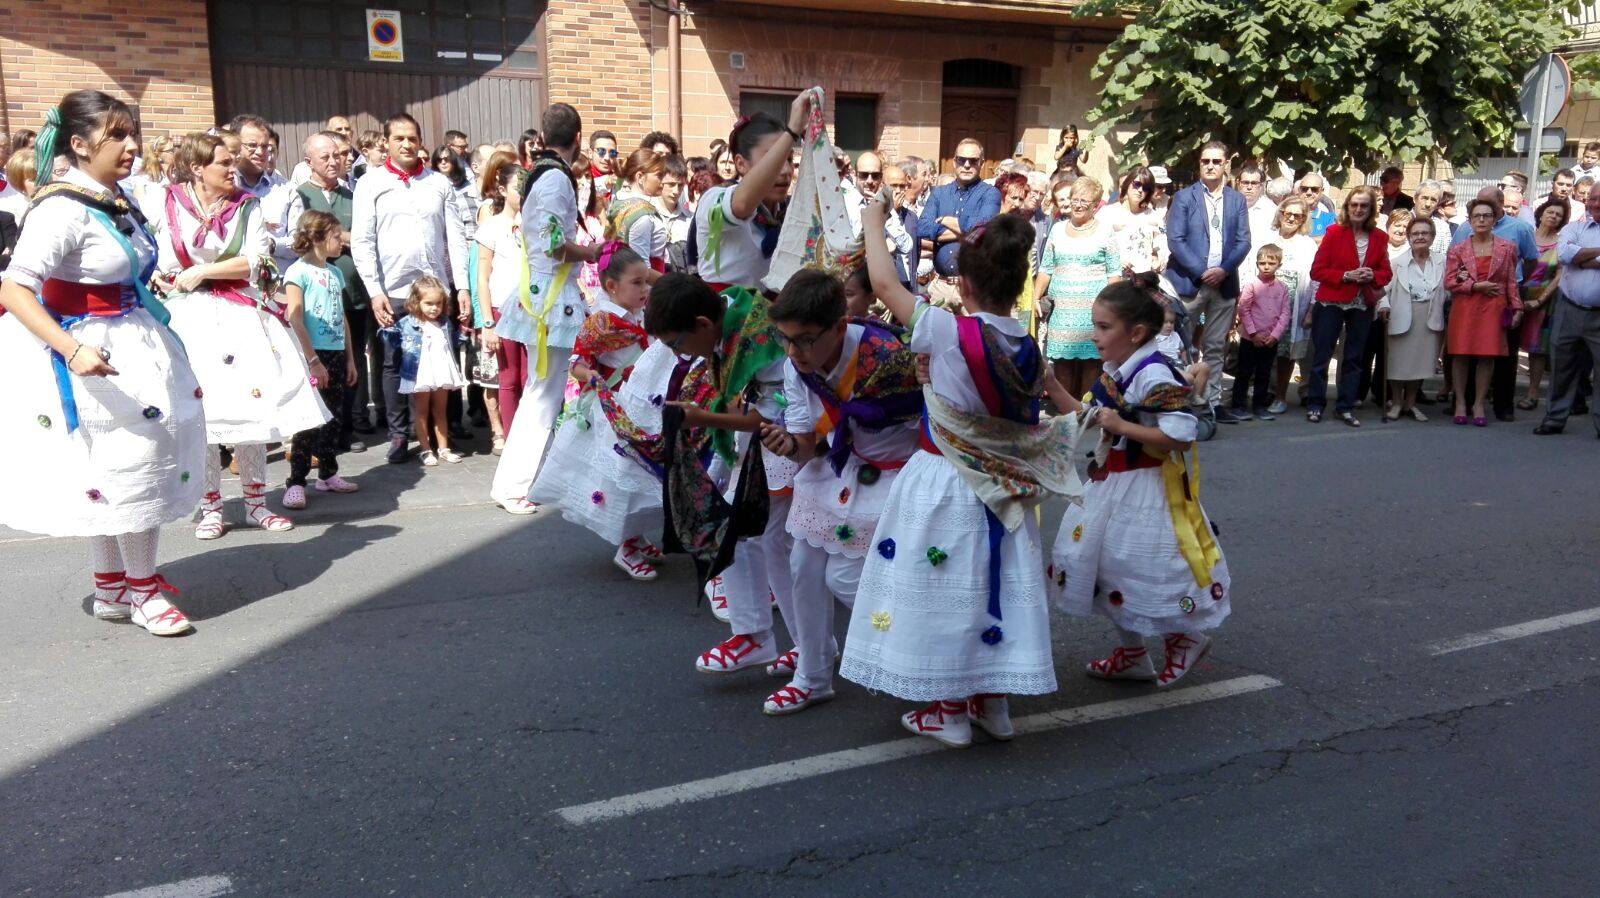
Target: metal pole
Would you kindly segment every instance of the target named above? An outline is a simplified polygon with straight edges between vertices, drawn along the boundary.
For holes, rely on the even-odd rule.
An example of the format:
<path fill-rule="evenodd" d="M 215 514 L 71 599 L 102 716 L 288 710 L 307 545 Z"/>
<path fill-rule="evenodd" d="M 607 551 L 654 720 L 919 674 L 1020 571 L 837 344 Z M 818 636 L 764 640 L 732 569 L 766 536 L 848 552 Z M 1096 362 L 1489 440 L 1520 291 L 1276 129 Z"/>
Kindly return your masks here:
<path fill-rule="evenodd" d="M 668 102 L 668 130 L 682 143 L 686 141 L 683 131 L 681 51 L 681 27 L 682 9 L 678 0 L 667 0 L 668 20 L 668 55 L 669 77 Z"/>
<path fill-rule="evenodd" d="M 1539 174 L 1539 159 L 1542 147 L 1542 134 L 1546 124 L 1544 117 L 1548 96 L 1552 71 L 1555 64 L 1553 54 L 1546 54 L 1540 62 L 1540 75 L 1536 92 L 1533 113 L 1530 117 L 1531 128 L 1528 151 L 1529 196 L 1524 197 L 1524 204 L 1534 203 Z"/>

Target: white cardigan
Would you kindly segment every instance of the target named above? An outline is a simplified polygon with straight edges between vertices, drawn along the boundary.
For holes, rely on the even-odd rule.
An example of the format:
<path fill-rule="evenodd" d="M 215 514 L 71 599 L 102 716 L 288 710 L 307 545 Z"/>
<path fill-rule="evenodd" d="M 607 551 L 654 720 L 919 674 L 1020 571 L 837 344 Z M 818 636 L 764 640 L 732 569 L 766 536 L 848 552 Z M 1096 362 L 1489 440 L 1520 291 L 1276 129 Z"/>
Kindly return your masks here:
<path fill-rule="evenodd" d="M 1443 284 L 1445 256 L 1438 252 L 1431 252 L 1427 264 L 1419 265 L 1408 245 L 1390 255 L 1393 277 L 1376 308 L 1389 311 L 1387 334 L 1391 337 L 1401 336 L 1410 330 L 1417 305 L 1426 303 L 1426 325 L 1430 331 L 1442 332 L 1446 325 L 1444 313 L 1448 293 Z"/>

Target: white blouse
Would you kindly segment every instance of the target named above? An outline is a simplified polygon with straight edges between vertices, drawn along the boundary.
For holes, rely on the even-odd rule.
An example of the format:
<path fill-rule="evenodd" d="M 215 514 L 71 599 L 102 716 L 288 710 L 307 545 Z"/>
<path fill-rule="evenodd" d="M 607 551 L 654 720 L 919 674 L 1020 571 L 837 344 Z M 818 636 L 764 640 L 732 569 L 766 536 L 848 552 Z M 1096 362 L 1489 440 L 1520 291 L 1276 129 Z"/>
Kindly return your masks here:
<path fill-rule="evenodd" d="M 64 196 L 45 198 L 28 215 L 28 226 L 23 228 L 9 266 L 3 273 L 4 280 L 19 284 L 38 294 L 45 280 L 53 278 L 76 283 L 99 284 L 123 283 L 130 279 L 128 256 L 121 243 L 96 220 L 82 203 Z M 135 228 L 129 238 L 139 258 L 141 269 L 156 255 L 156 248 Z M 60 180 L 98 191 L 104 191 L 105 187 L 75 168 L 69 168 Z"/>
<path fill-rule="evenodd" d="M 243 224 L 246 229 L 237 253 L 248 261 L 249 269 L 246 279 L 253 281 L 257 277 L 262 258 L 269 252 L 269 236 L 261 208 L 247 212 L 242 209 L 236 212 L 225 228 L 223 237 L 209 230 L 200 245 L 196 247 L 194 240 L 202 227 L 200 220 L 179 205 L 175 205 L 178 234 L 190 259 L 196 264 L 208 264 L 217 260 L 232 241 L 236 230 Z M 165 274 L 172 275 L 185 269 L 173 247 L 173 237 L 166 213 L 166 200 L 163 195 L 159 212 L 150 222 L 159 250 L 158 269 Z M 168 192 L 186 189 L 184 185 L 174 184 L 167 188 Z M 256 289 L 252 286 L 243 292 L 254 295 Z"/>

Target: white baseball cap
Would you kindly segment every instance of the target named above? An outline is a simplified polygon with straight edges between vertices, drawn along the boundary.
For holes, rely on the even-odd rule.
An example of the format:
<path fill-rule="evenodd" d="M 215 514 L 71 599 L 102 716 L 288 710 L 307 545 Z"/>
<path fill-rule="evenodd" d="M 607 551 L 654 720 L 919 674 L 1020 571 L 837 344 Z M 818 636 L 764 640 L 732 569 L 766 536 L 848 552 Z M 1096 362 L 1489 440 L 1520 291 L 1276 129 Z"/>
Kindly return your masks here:
<path fill-rule="evenodd" d="M 1153 176 L 1154 183 L 1158 185 L 1170 185 L 1173 183 L 1170 178 L 1166 166 L 1150 166 L 1149 169 Z"/>

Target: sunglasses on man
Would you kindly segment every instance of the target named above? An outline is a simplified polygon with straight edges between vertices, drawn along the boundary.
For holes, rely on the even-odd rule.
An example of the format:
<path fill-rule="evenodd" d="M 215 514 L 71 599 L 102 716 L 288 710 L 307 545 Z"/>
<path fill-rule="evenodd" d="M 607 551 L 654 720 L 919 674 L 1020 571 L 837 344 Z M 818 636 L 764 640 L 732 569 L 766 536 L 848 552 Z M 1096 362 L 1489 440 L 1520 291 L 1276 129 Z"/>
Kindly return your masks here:
<path fill-rule="evenodd" d="M 868 181 L 882 181 L 882 172 L 878 171 L 863 171 L 858 169 L 856 173 L 859 180 Z"/>
<path fill-rule="evenodd" d="M 614 159 L 618 157 L 619 152 L 616 148 L 609 149 L 601 148 L 597 148 L 593 151 L 597 157 Z"/>
<path fill-rule="evenodd" d="M 954 165 L 959 168 L 966 167 L 978 167 L 982 161 L 982 157 L 958 156 L 954 156 Z"/>

